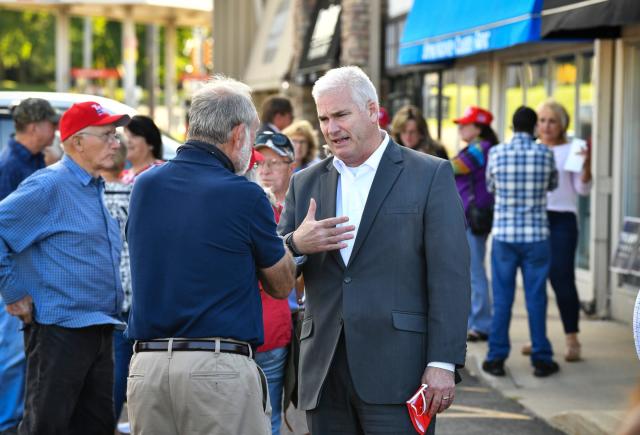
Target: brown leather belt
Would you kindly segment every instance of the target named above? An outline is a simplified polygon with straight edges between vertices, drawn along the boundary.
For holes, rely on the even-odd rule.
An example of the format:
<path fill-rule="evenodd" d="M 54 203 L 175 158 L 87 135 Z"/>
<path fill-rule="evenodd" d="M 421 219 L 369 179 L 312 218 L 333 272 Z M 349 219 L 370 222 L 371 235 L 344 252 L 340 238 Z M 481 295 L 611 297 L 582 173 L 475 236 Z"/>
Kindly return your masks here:
<path fill-rule="evenodd" d="M 171 347 L 172 351 L 207 351 L 216 352 L 216 341 L 220 342 L 218 351 L 222 353 L 230 353 L 242 355 L 247 357 L 251 357 L 253 353 L 249 345 L 230 341 L 220 340 L 173 340 Z M 134 352 L 164 351 L 168 351 L 169 345 L 169 340 L 158 340 L 154 341 L 136 341 L 134 347 Z"/>

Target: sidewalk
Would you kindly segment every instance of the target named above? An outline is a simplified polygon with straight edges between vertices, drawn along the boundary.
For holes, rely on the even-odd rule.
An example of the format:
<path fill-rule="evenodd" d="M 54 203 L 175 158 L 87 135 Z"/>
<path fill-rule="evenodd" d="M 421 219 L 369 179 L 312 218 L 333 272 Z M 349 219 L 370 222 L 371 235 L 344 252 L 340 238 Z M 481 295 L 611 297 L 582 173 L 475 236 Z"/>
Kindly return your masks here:
<path fill-rule="evenodd" d="M 554 358 L 561 366 L 560 372 L 547 378 L 535 378 L 528 357 L 521 355 L 520 349 L 530 339 L 523 290 L 520 286 L 517 291 L 510 331 L 512 350 L 506 362 L 507 376 L 502 378 L 494 377 L 482 371 L 481 366 L 487 351 L 487 343 L 468 343 L 466 366 L 469 372 L 499 391 L 505 396 L 518 401 L 526 408 L 559 429 L 569 434 L 591 435 L 614 434 L 626 410 L 629 393 L 640 379 L 640 362 L 636 356 L 631 325 L 616 322 L 586 319 L 582 312 L 580 325 L 583 361 L 574 363 L 564 362 L 564 335 L 555 300 L 549 297 L 547 329 L 555 354 Z"/>

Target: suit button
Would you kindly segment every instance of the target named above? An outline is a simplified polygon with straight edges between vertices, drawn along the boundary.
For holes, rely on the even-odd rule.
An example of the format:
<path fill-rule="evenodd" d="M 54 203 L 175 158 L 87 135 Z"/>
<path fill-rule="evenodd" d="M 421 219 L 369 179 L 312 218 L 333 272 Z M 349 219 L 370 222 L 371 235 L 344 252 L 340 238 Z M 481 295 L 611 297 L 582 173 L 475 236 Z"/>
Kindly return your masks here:
<path fill-rule="evenodd" d="M 352 280 L 351 277 L 347 276 L 348 277 L 345 277 L 343 281 L 345 282 L 343 283 L 349 284 L 351 281 Z"/>

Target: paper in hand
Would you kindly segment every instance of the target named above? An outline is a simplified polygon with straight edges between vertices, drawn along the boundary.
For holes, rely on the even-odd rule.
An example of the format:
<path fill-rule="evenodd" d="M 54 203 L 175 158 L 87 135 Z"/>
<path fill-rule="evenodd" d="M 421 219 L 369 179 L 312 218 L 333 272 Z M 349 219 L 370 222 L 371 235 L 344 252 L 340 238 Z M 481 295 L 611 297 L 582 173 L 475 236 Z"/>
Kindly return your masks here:
<path fill-rule="evenodd" d="M 583 139 L 574 138 L 571 143 L 570 150 L 564 165 L 564 170 L 578 173 L 582 172 L 584 164 L 585 159 L 585 155 L 584 153 L 587 149 L 587 144 Z"/>

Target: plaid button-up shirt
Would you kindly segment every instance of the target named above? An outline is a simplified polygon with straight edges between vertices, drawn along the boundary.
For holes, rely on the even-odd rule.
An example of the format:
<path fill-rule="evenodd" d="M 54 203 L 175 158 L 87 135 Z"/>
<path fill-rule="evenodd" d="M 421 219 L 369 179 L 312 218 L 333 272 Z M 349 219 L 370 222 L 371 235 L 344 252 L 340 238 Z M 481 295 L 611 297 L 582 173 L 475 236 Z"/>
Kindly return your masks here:
<path fill-rule="evenodd" d="M 552 151 L 542 144 L 537 144 L 529 134 L 520 132 L 515 134 L 510 143 L 498 145 L 490 150 L 486 173 L 487 189 L 495 195 L 494 216 L 492 235 L 497 240 L 510 243 L 527 243 L 545 240 L 549 234 L 546 210 L 547 192 L 557 188 L 557 172 Z"/>

